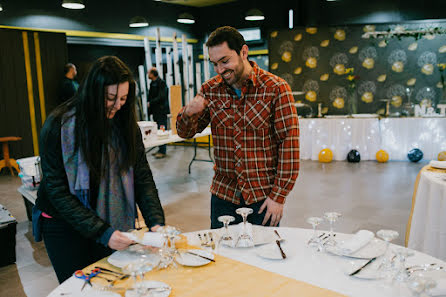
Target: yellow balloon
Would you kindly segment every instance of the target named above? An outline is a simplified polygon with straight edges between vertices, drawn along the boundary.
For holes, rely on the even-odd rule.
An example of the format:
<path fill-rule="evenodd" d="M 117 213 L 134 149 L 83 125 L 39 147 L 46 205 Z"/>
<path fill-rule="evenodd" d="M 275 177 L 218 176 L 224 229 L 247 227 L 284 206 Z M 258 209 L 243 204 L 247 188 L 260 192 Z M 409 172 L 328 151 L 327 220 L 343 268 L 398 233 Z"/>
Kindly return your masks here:
<path fill-rule="evenodd" d="M 376 154 L 376 160 L 381 163 L 384 163 L 388 161 L 389 159 L 389 154 L 384 150 L 379 150 Z"/>
<path fill-rule="evenodd" d="M 441 151 L 438 155 L 438 160 L 441 161 L 446 161 L 446 151 Z"/>
<path fill-rule="evenodd" d="M 318 156 L 320 162 L 323 163 L 328 163 L 332 161 L 333 159 L 333 153 L 330 148 L 326 148 L 321 150 Z"/>

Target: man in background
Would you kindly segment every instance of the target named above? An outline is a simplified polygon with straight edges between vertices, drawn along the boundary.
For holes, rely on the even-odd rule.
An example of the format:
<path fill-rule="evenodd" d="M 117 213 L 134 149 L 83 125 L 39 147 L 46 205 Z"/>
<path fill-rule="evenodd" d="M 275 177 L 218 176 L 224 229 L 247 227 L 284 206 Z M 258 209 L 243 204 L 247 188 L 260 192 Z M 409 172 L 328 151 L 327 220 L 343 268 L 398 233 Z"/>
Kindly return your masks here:
<path fill-rule="evenodd" d="M 151 81 L 150 86 L 148 97 L 148 104 L 149 114 L 153 114 L 153 119 L 158 125 L 158 129 L 166 128 L 167 124 L 167 116 L 170 112 L 168 97 L 168 91 L 167 87 L 166 82 L 159 77 L 159 74 L 156 68 L 151 68 L 148 73 L 148 76 Z M 161 145 L 157 153 L 152 154 L 158 159 L 166 157 L 166 145 Z"/>
<path fill-rule="evenodd" d="M 59 90 L 59 97 L 60 103 L 62 103 L 73 97 L 77 91 L 79 87 L 79 83 L 75 80 L 75 78 L 77 74 L 76 66 L 75 65 L 71 63 L 67 63 L 64 67 L 64 77 L 62 81 L 61 82 Z"/>

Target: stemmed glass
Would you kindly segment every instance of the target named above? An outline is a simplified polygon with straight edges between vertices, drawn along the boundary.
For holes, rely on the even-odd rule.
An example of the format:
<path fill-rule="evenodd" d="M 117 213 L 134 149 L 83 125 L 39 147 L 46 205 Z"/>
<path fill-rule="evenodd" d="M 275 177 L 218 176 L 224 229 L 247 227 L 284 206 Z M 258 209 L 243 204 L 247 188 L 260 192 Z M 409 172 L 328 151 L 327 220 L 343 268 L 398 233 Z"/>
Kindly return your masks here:
<path fill-rule="evenodd" d="M 409 278 L 409 274 L 408 271 L 405 266 L 406 259 L 414 254 L 413 252 L 405 248 L 401 248 L 397 250 L 396 249 L 397 256 L 398 254 L 399 264 L 399 270 L 395 277 L 396 280 L 401 282 L 405 281 Z"/>
<path fill-rule="evenodd" d="M 130 263 L 123 267 L 123 272 L 130 275 L 133 281 L 132 287 L 139 296 L 146 296 L 147 289 L 143 286 L 142 282 L 144 279 L 144 274 L 149 271 L 151 271 L 154 267 L 154 263 L 143 253 L 138 260 L 134 262 Z"/>
<path fill-rule="evenodd" d="M 222 244 L 232 247 L 233 245 L 233 239 L 229 232 L 228 227 L 229 224 L 235 220 L 234 216 L 224 215 L 218 217 L 218 221 L 220 221 L 224 226 L 224 232 L 222 236 L 220 237 L 219 241 L 219 245 Z"/>
<path fill-rule="evenodd" d="M 336 245 L 337 243 L 334 238 L 333 225 L 337 220 L 338 218 L 342 216 L 340 213 L 336 212 L 326 212 L 324 213 L 324 217 L 330 224 L 330 228 L 329 237 L 325 243 L 325 245 L 337 246 Z"/>
<path fill-rule="evenodd" d="M 161 233 L 165 239 L 163 247 L 159 249 L 160 259 L 159 268 L 166 268 L 173 264 L 175 265 L 174 260 L 175 257 L 178 252 L 175 246 L 175 240 L 179 234 L 181 234 L 180 230 L 173 226 L 162 226 L 156 231 Z M 170 241 L 170 246 L 168 245 Z"/>
<path fill-rule="evenodd" d="M 323 222 L 323 218 L 317 217 L 311 217 L 307 219 L 307 223 L 311 224 L 313 228 L 313 234 L 311 238 L 308 242 L 307 244 L 311 246 L 319 246 L 321 240 L 317 235 L 316 230 L 317 226 Z"/>
<path fill-rule="evenodd" d="M 433 279 L 426 277 L 422 275 L 413 275 L 415 276 L 410 276 L 407 280 L 407 285 L 411 292 L 412 292 L 413 296 L 419 297 L 423 296 L 423 293 L 426 293 L 426 296 L 431 296 L 430 291 L 438 284 Z"/>
<path fill-rule="evenodd" d="M 379 267 L 379 270 L 381 270 L 384 278 L 388 281 L 392 281 L 394 276 L 394 272 L 392 268 L 393 264 L 393 258 L 392 253 L 389 248 L 390 244 L 391 241 L 395 239 L 399 236 L 399 232 L 392 230 L 380 230 L 376 233 L 379 238 L 383 239 L 386 243 L 386 248 L 385 252 L 383 256 L 383 260 Z"/>
<path fill-rule="evenodd" d="M 248 215 L 252 214 L 254 209 L 242 207 L 244 208 L 237 208 L 236 213 L 242 216 L 243 220 L 242 231 L 239 236 L 237 240 L 236 246 L 245 247 L 250 247 L 254 246 L 254 244 L 252 236 L 248 233 L 247 226 L 247 219 Z"/>

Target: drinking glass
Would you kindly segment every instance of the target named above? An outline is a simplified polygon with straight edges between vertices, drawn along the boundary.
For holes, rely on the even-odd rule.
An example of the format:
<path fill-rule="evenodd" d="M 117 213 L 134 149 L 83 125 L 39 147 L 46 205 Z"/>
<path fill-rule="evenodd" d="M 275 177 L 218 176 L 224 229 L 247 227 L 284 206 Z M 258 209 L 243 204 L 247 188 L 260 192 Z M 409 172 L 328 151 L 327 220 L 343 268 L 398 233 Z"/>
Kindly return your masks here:
<path fill-rule="evenodd" d="M 307 223 L 311 224 L 313 228 L 313 234 L 307 244 L 311 246 L 319 246 L 321 239 L 317 234 L 316 230 L 317 226 L 323 222 L 323 218 L 317 217 L 311 217 L 307 219 Z"/>
<path fill-rule="evenodd" d="M 340 213 L 336 212 L 326 212 L 324 213 L 324 217 L 330 224 L 330 231 L 328 239 L 326 240 L 324 244 L 327 245 L 335 246 L 337 243 L 335 239 L 334 238 L 334 234 L 333 230 L 334 230 L 333 226 L 334 224 L 338 219 L 338 218 L 342 216 Z"/>
<path fill-rule="evenodd" d="M 430 292 L 432 288 L 434 288 L 437 284 L 433 279 L 426 277 L 422 275 L 413 275 L 408 278 L 406 283 L 409 289 L 415 297 L 427 296 L 431 296 Z"/>
<path fill-rule="evenodd" d="M 157 232 L 160 232 L 163 236 L 165 240 L 163 246 L 159 250 L 160 260 L 159 269 L 166 268 L 173 264 L 175 267 L 176 265 L 174 261 L 175 257 L 178 252 L 175 246 L 175 240 L 180 233 L 181 235 L 181 231 L 175 227 L 166 225 L 158 228 Z M 170 242 L 170 247 L 169 245 Z"/>
<path fill-rule="evenodd" d="M 395 273 L 392 271 L 393 261 L 392 251 L 389 250 L 390 242 L 395 239 L 399 236 L 399 232 L 392 230 L 386 230 L 382 229 L 384 230 L 380 230 L 376 233 L 379 238 L 383 239 L 386 243 L 386 250 L 383 256 L 383 260 L 379 268 L 383 273 L 384 274 L 384 278 L 390 279 L 394 276 L 391 274 Z"/>
<path fill-rule="evenodd" d="M 233 216 L 225 215 L 218 217 L 218 221 L 222 222 L 224 226 L 223 227 L 224 230 L 222 236 L 220 237 L 218 245 L 222 244 L 228 246 L 232 247 L 233 245 L 233 239 L 229 232 L 228 228 L 229 224 L 235 220 L 235 219 Z"/>
<path fill-rule="evenodd" d="M 405 248 L 400 248 L 395 251 L 399 260 L 399 268 L 397 273 L 395 277 L 396 280 L 402 282 L 406 281 L 409 278 L 409 274 L 405 263 L 407 258 L 415 254 L 411 251 Z"/>
<path fill-rule="evenodd" d="M 241 215 L 243 219 L 242 230 L 237 240 L 236 246 L 245 247 L 250 247 L 254 246 L 253 238 L 252 237 L 249 233 L 247 227 L 247 216 L 253 213 L 253 209 L 244 207 L 242 208 L 238 208 L 236 211 L 237 214 Z"/>

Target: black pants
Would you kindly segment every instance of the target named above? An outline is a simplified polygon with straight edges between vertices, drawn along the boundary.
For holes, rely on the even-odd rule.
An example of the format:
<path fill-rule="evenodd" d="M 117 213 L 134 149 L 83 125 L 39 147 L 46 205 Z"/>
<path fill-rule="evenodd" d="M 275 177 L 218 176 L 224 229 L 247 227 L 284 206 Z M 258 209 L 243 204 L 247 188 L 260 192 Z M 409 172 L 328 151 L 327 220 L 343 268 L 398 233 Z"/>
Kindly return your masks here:
<path fill-rule="evenodd" d="M 154 121 L 158 124 L 158 129 L 160 129 L 160 126 L 163 125 L 167 130 L 167 115 L 165 114 L 160 114 L 154 113 L 153 116 Z M 159 146 L 159 153 L 166 154 L 166 145 L 161 145 L 163 146 Z"/>
<path fill-rule="evenodd" d="M 83 236 L 75 230 L 69 224 L 62 220 L 41 217 L 42 221 L 42 232 L 45 245 L 47 252 L 57 276 L 59 283 L 61 283 L 73 275 L 76 270 L 82 269 L 91 264 L 111 254 L 113 250 Z"/>
<path fill-rule="evenodd" d="M 236 209 L 243 207 L 253 208 L 253 213 L 248 216 L 247 220 L 254 225 L 261 225 L 265 216 L 266 212 L 266 207 L 260 215 L 258 212 L 265 200 L 252 204 L 246 205 L 242 197 L 240 206 L 232 203 L 232 202 L 221 199 L 214 195 L 211 195 L 211 229 L 222 228 L 224 224 L 218 221 L 218 217 L 224 215 L 230 215 L 234 217 L 235 221 L 230 224 L 237 224 L 243 221 L 241 216 L 236 213 Z M 265 226 L 269 226 L 271 222 L 271 219 L 269 219 Z"/>

